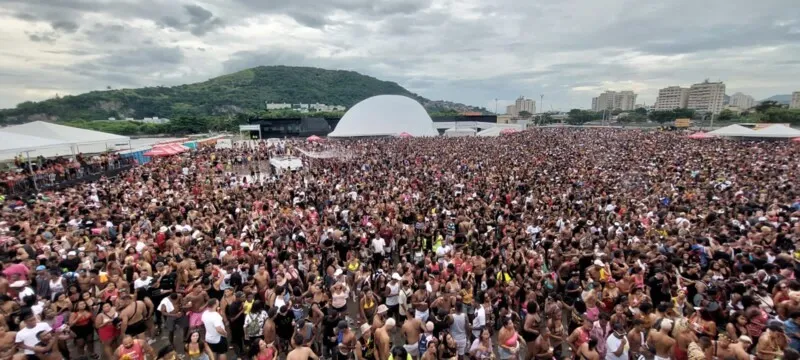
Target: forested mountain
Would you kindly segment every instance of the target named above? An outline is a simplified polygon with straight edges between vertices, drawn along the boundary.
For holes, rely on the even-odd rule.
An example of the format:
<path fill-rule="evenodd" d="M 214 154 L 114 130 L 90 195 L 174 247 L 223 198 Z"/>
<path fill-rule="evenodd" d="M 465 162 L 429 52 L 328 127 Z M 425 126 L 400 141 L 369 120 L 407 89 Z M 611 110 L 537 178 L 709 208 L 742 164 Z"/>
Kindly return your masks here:
<path fill-rule="evenodd" d="M 0 125 L 20 123 L 38 120 L 53 121 L 95 120 L 155 117 L 167 118 L 216 116 L 263 110 L 265 102 L 284 103 L 321 103 L 331 105 L 343 105 L 349 107 L 362 100 L 375 95 L 392 94 L 409 96 L 421 102 L 431 112 L 452 110 L 467 111 L 484 111 L 467 105 L 431 101 L 411 92 L 394 82 L 383 81 L 351 71 L 332 70 L 304 67 L 272 66 L 261 66 L 214 78 L 204 82 L 170 87 L 148 87 L 144 88 L 96 91 L 78 95 L 60 97 L 38 102 L 25 102 L 12 109 L 0 110 Z"/>

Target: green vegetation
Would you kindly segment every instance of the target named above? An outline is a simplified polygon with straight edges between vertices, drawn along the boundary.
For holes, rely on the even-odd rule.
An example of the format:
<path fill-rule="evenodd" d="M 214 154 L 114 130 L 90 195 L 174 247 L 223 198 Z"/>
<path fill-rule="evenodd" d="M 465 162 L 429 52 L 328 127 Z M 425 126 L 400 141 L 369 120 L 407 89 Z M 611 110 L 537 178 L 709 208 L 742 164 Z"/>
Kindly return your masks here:
<path fill-rule="evenodd" d="M 715 119 L 721 121 L 730 122 L 753 123 L 785 123 L 795 125 L 800 125 L 800 109 L 790 109 L 776 101 L 769 100 L 761 102 L 750 111 L 744 111 L 740 115 L 728 109 L 723 109 Z"/>
<path fill-rule="evenodd" d="M 647 117 L 652 121 L 661 124 L 670 123 L 677 119 L 682 118 L 687 118 L 691 119 L 695 116 L 695 111 L 690 109 L 681 108 L 677 108 L 673 110 L 656 111 L 652 111 Z"/>
<path fill-rule="evenodd" d="M 447 111 L 441 107 L 448 102 L 431 101 L 409 91 L 394 82 L 383 81 L 351 71 L 328 70 L 316 68 L 277 66 L 262 66 L 215 78 L 199 83 L 170 87 L 149 87 L 145 88 L 95 91 L 79 95 L 59 97 L 39 102 L 23 102 L 13 109 L 0 110 L 0 125 L 23 123 L 38 120 L 71 122 L 95 129 L 113 129 L 115 133 L 148 133 L 156 128 L 119 121 L 103 125 L 86 124 L 82 122 L 104 120 L 112 117 L 117 119 L 155 117 L 168 118 L 174 121 L 179 118 L 194 119 L 202 123 L 227 123 L 230 117 L 240 113 L 257 113 L 265 109 L 265 103 L 320 103 L 350 107 L 360 101 L 372 96 L 384 94 L 406 95 L 419 101 L 424 105 L 430 104 L 429 111 Z M 484 110 L 451 103 L 455 106 L 470 108 L 476 111 Z M 208 120 L 209 117 L 222 119 Z"/>
<path fill-rule="evenodd" d="M 603 112 L 598 112 L 587 110 L 576 109 L 572 109 L 568 114 L 567 123 L 571 125 L 580 125 L 592 121 L 599 120 L 603 120 Z"/>

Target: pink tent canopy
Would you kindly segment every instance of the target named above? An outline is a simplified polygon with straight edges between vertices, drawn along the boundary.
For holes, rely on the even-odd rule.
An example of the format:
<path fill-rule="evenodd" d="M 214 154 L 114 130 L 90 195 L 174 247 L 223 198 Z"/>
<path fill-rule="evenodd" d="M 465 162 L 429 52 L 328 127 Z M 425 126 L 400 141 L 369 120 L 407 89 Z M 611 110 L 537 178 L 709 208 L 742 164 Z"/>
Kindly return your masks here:
<path fill-rule="evenodd" d="M 167 144 L 162 144 L 154 146 L 152 149 L 143 155 L 151 157 L 165 156 L 169 156 L 179 154 L 184 152 L 188 150 L 188 148 L 180 144 L 176 143 L 171 143 Z"/>
<path fill-rule="evenodd" d="M 798 138 L 794 138 L 790 141 L 796 142 L 800 142 L 800 137 L 796 137 Z"/>
<path fill-rule="evenodd" d="M 709 133 L 702 132 L 698 132 L 688 136 L 688 138 L 695 139 L 704 139 L 711 138 L 714 136 L 707 134 Z"/>
<path fill-rule="evenodd" d="M 164 145 L 165 148 L 169 148 L 170 149 L 176 154 L 182 153 L 188 151 L 188 148 L 178 143 L 172 143 Z"/>
<path fill-rule="evenodd" d="M 313 135 L 309 137 L 308 136 L 307 141 L 312 142 L 317 142 L 322 141 L 324 140 L 320 137 L 315 135 Z"/>
<path fill-rule="evenodd" d="M 148 151 L 143 154 L 144 156 L 153 157 L 161 157 L 173 155 L 172 151 L 164 147 L 155 147 Z"/>
<path fill-rule="evenodd" d="M 511 134 L 519 132 L 517 129 L 509 128 L 507 128 L 500 131 L 500 134 L 505 135 Z"/>
<path fill-rule="evenodd" d="M 397 136 L 401 138 L 410 138 L 414 136 L 406 132 L 403 132 L 397 135 Z"/>

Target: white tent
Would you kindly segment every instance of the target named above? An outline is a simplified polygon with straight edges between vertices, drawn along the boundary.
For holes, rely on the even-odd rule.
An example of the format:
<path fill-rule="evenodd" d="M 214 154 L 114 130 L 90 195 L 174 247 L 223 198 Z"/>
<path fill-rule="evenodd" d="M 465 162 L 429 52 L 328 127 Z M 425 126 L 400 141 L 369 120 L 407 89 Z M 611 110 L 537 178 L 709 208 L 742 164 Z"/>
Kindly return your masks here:
<path fill-rule="evenodd" d="M 3 130 L 0 130 L 0 153 L 16 153 L 43 148 L 63 145 L 63 141 L 34 136 L 26 135 L 7 132 Z"/>
<path fill-rule="evenodd" d="M 754 131 L 755 135 L 754 136 L 766 138 L 789 138 L 800 137 L 800 130 L 794 129 L 785 125 L 780 124 L 776 124 Z"/>
<path fill-rule="evenodd" d="M 73 144 L 107 143 L 114 142 L 127 142 L 131 138 L 124 136 L 116 135 L 102 132 L 61 125 L 40 121 L 35 121 L 25 124 L 4 128 L 3 131 L 11 133 L 41 137 L 60 140 L 66 143 Z"/>
<path fill-rule="evenodd" d="M 481 131 L 476 134 L 476 136 L 485 137 L 496 137 L 500 136 L 502 131 L 506 130 L 508 128 L 500 127 L 492 127 L 485 130 Z"/>
<path fill-rule="evenodd" d="M 475 136 L 477 132 L 475 129 L 471 128 L 450 128 L 452 129 L 447 129 L 444 133 L 445 138 L 446 137 L 460 137 Z"/>
<path fill-rule="evenodd" d="M 339 122 L 334 131 L 327 136 L 332 137 L 393 136 L 405 132 L 415 137 L 428 136 L 437 136 L 438 134 L 429 115 L 419 102 L 407 97 L 398 95 L 380 95 L 363 100 L 348 110 Z"/>
<path fill-rule="evenodd" d="M 31 157 L 41 155 L 46 157 L 70 155 L 74 153 L 94 153 L 117 149 L 124 146 L 127 150 L 130 146 L 130 137 L 123 136 L 40 121 L 35 121 L 28 123 L 0 129 L 0 142 L 6 143 L 5 138 L 21 137 L 31 137 L 45 140 L 38 140 L 39 146 L 29 146 L 25 142 L 21 146 L 3 145 L 0 151 L 2 158 L 12 158 L 16 153 L 36 149 L 30 152 Z M 16 145 L 21 143 L 17 140 Z"/>
<path fill-rule="evenodd" d="M 711 136 L 732 137 L 751 137 L 755 136 L 756 131 L 750 129 L 736 124 L 734 124 L 706 133 Z"/>

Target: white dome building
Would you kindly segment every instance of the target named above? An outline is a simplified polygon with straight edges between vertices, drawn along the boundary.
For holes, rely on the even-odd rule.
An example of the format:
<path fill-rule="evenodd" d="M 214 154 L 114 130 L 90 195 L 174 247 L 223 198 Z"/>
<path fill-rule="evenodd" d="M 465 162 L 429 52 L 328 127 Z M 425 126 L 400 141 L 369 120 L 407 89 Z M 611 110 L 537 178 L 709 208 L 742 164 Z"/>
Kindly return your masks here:
<path fill-rule="evenodd" d="M 354 137 L 377 136 L 395 136 L 404 132 L 416 137 L 425 136 L 437 136 L 438 132 L 435 128 L 431 119 L 427 112 L 420 103 L 406 96 L 394 95 L 380 95 L 363 100 L 348 110 L 339 122 L 334 131 L 330 133 L 328 137 Z"/>

